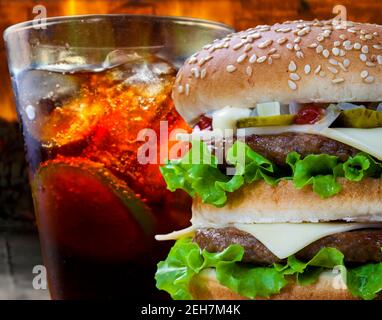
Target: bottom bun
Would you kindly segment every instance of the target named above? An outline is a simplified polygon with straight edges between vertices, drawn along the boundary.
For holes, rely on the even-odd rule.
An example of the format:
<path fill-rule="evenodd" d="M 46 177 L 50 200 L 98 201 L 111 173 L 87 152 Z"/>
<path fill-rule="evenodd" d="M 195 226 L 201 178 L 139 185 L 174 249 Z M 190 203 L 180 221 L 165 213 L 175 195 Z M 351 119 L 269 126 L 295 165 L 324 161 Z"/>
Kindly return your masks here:
<path fill-rule="evenodd" d="M 358 300 L 359 298 L 353 296 L 346 288 L 346 286 L 342 281 L 341 275 L 328 271 L 321 274 L 318 281 L 311 285 L 302 286 L 294 282 L 292 282 L 282 289 L 280 293 L 267 298 L 258 297 L 257 300 L 262 300 L 266 299 L 273 300 Z M 190 290 L 191 294 L 195 300 L 244 300 L 248 299 L 232 291 L 228 288 L 222 285 L 217 281 L 214 269 L 208 269 L 210 270 L 205 270 L 197 276 L 192 279 L 190 286 Z"/>

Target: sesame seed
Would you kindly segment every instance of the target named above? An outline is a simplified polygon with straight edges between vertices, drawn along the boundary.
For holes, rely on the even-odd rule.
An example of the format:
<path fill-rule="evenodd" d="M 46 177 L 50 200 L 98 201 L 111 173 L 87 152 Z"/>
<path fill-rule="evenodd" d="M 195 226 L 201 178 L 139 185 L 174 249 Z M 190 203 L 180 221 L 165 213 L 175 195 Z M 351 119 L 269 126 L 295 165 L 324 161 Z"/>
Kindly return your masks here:
<path fill-rule="evenodd" d="M 208 45 L 203 46 L 203 49 L 207 50 L 208 49 L 213 45 L 209 44 L 206 44 Z"/>
<path fill-rule="evenodd" d="M 330 30 L 326 30 L 323 32 L 323 36 L 326 38 L 328 38 L 330 36 L 331 32 Z"/>
<path fill-rule="evenodd" d="M 347 38 L 348 37 L 344 34 L 342 34 L 338 37 L 342 40 L 346 40 Z"/>
<path fill-rule="evenodd" d="M 338 65 L 343 71 L 347 72 L 348 71 L 344 65 L 342 64 L 344 63 L 339 62 Z"/>
<path fill-rule="evenodd" d="M 191 73 L 193 73 L 195 77 L 195 78 L 199 78 L 200 74 L 199 69 L 197 68 L 192 68 L 191 71 Z"/>
<path fill-rule="evenodd" d="M 367 60 L 367 56 L 365 54 L 361 53 L 359 57 L 361 61 L 365 62 Z"/>
<path fill-rule="evenodd" d="M 322 45 L 318 45 L 320 46 L 317 46 L 316 51 L 317 53 L 321 53 L 324 49 Z"/>
<path fill-rule="evenodd" d="M 346 68 L 350 65 L 350 60 L 349 59 L 345 59 L 343 63 Z"/>
<path fill-rule="evenodd" d="M 378 64 L 382 64 L 382 56 L 381 55 L 377 55 L 377 58 Z"/>
<path fill-rule="evenodd" d="M 369 74 L 367 70 L 362 70 L 364 71 L 361 71 L 360 75 L 362 79 L 366 79 L 364 78 L 368 77 Z"/>
<path fill-rule="evenodd" d="M 328 70 L 334 74 L 337 74 L 338 72 L 339 71 L 335 68 L 330 66 L 326 67 L 328 68 Z"/>
<path fill-rule="evenodd" d="M 273 54 L 272 53 L 271 58 L 275 59 L 279 59 L 281 57 L 280 54 Z"/>
<path fill-rule="evenodd" d="M 347 31 L 352 33 L 356 33 L 356 30 L 355 30 L 351 28 L 347 29 Z"/>
<path fill-rule="evenodd" d="M 257 32 L 254 33 L 249 36 L 250 37 L 255 40 L 261 38 L 261 34 Z"/>
<path fill-rule="evenodd" d="M 343 46 L 346 47 L 351 46 L 351 41 L 349 40 L 347 40 L 343 42 Z"/>
<path fill-rule="evenodd" d="M 320 35 L 320 36 L 317 37 L 317 41 L 322 42 L 324 39 L 324 37 Z"/>
<path fill-rule="evenodd" d="M 308 25 L 307 27 L 305 27 L 299 31 L 297 33 L 298 36 L 302 36 L 305 35 L 311 31 L 311 29 Z"/>
<path fill-rule="evenodd" d="M 244 44 L 244 42 L 239 42 L 241 43 L 238 43 L 232 47 L 234 48 L 232 49 L 236 50 L 240 49 Z"/>
<path fill-rule="evenodd" d="M 325 58 L 328 58 L 330 54 L 330 53 L 326 48 L 325 51 L 324 49 L 322 53 Z"/>
<path fill-rule="evenodd" d="M 293 60 L 291 61 L 290 62 L 288 68 L 289 71 L 291 72 L 295 72 L 297 70 L 297 66 L 295 62 Z"/>
<path fill-rule="evenodd" d="M 347 46 L 346 45 L 345 50 L 349 51 L 353 49 L 353 45 L 349 45 L 351 46 Z"/>
<path fill-rule="evenodd" d="M 188 62 L 189 64 L 193 64 L 197 62 L 197 58 L 195 57 L 191 57 Z"/>
<path fill-rule="evenodd" d="M 365 37 L 368 41 L 369 40 L 373 39 L 373 38 L 372 34 L 366 34 Z"/>
<path fill-rule="evenodd" d="M 184 86 L 180 85 L 178 87 L 178 93 L 183 93 L 183 87 Z"/>
<path fill-rule="evenodd" d="M 368 47 L 369 46 L 366 45 L 362 46 L 361 51 L 363 53 L 367 54 L 369 51 Z"/>
<path fill-rule="evenodd" d="M 292 29 L 288 27 L 284 27 L 286 28 L 282 28 L 281 31 L 282 32 L 286 33 L 291 31 Z"/>
<path fill-rule="evenodd" d="M 366 31 L 362 29 L 360 32 L 363 36 L 364 35 L 367 33 Z"/>
<path fill-rule="evenodd" d="M 308 64 L 304 66 L 304 70 L 305 74 L 309 74 L 311 70 L 311 68 L 309 64 Z"/>
<path fill-rule="evenodd" d="M 272 45 L 273 40 L 271 39 L 269 39 L 264 42 L 259 44 L 257 47 L 261 49 L 268 47 L 271 43 Z"/>
<path fill-rule="evenodd" d="M 332 52 L 334 56 L 338 56 L 340 52 L 339 48 L 336 47 L 332 49 Z"/>
<path fill-rule="evenodd" d="M 200 76 L 201 79 L 204 79 L 206 75 L 206 70 L 204 67 L 201 71 Z"/>
<path fill-rule="evenodd" d="M 226 67 L 226 71 L 230 73 L 234 72 L 236 69 L 237 68 L 233 65 L 229 65 Z"/>
<path fill-rule="evenodd" d="M 369 83 L 373 83 L 375 79 L 373 76 L 369 76 L 365 78 L 364 81 L 364 82 Z"/>
<path fill-rule="evenodd" d="M 271 65 L 273 61 L 271 57 L 268 57 L 268 64 L 270 64 Z"/>
<path fill-rule="evenodd" d="M 290 79 L 296 81 L 300 80 L 301 79 L 299 75 L 296 73 L 291 73 L 290 75 Z"/>
<path fill-rule="evenodd" d="M 287 43 L 286 48 L 290 50 L 293 50 L 293 45 L 291 43 Z"/>
<path fill-rule="evenodd" d="M 277 40 L 278 44 L 282 44 L 286 42 L 287 40 L 287 38 L 283 37 Z"/>
<path fill-rule="evenodd" d="M 336 79 L 332 79 L 332 83 L 337 84 L 345 81 L 345 79 L 343 78 L 334 78 Z"/>
<path fill-rule="evenodd" d="M 376 65 L 376 64 L 370 61 L 366 61 L 366 66 L 371 67 L 375 67 Z"/>
<path fill-rule="evenodd" d="M 201 66 L 203 66 L 207 60 L 205 58 L 201 58 L 199 61 L 198 65 Z"/>
<path fill-rule="evenodd" d="M 309 45 L 308 48 L 316 48 L 317 47 L 317 43 L 313 43 Z"/>
<path fill-rule="evenodd" d="M 275 48 L 270 49 L 272 50 L 268 50 L 270 51 L 266 54 L 271 55 L 277 51 L 277 49 Z"/>
<path fill-rule="evenodd" d="M 246 70 L 246 74 L 249 76 L 253 75 L 252 74 L 252 70 L 253 71 L 251 66 L 247 66 Z"/>
<path fill-rule="evenodd" d="M 267 56 L 263 56 L 259 57 L 256 61 L 258 62 L 256 63 L 261 63 L 265 61 L 267 58 Z"/>
<path fill-rule="evenodd" d="M 339 56 L 343 57 L 344 56 L 346 55 L 346 52 L 342 49 L 340 49 Z"/>
<path fill-rule="evenodd" d="M 360 50 L 362 46 L 361 45 L 360 43 L 356 42 L 354 45 L 354 49 L 356 50 Z"/>
<path fill-rule="evenodd" d="M 245 52 L 244 54 L 240 55 L 237 59 L 236 61 L 237 63 L 241 63 L 242 62 L 246 59 L 247 55 Z"/>
<path fill-rule="evenodd" d="M 372 46 L 374 47 L 373 48 L 377 50 L 381 50 L 382 49 L 382 45 L 376 44 Z"/>
<path fill-rule="evenodd" d="M 252 64 L 255 63 L 257 59 L 257 55 L 255 54 L 254 54 L 250 57 L 249 62 L 250 63 Z"/>
<path fill-rule="evenodd" d="M 318 65 L 315 70 L 314 73 L 317 74 L 321 71 L 321 65 Z"/>
<path fill-rule="evenodd" d="M 329 59 L 329 63 L 333 65 L 338 65 L 338 61 L 334 59 Z"/>
<path fill-rule="evenodd" d="M 300 51 L 301 49 L 299 45 L 297 44 L 294 45 L 294 50 L 296 51 Z"/>
<path fill-rule="evenodd" d="M 213 59 L 213 56 L 209 56 L 211 55 L 207 56 L 203 59 L 206 61 L 210 61 L 209 60 Z"/>
<path fill-rule="evenodd" d="M 296 57 L 300 59 L 304 58 L 304 55 L 302 51 L 297 51 L 296 53 Z"/>
<path fill-rule="evenodd" d="M 185 87 L 185 92 L 188 97 L 190 91 L 190 87 L 189 84 L 186 84 Z"/>
<path fill-rule="evenodd" d="M 373 35 L 375 36 L 379 36 L 378 32 L 374 32 Z"/>
<path fill-rule="evenodd" d="M 247 52 L 251 50 L 252 48 L 253 47 L 249 44 L 247 44 L 244 49 L 244 52 Z"/>
<path fill-rule="evenodd" d="M 341 42 L 339 41 L 335 41 L 333 45 L 336 47 L 340 46 Z"/>
<path fill-rule="evenodd" d="M 301 37 L 298 37 L 294 39 L 294 43 L 300 43 L 301 41 Z"/>
<path fill-rule="evenodd" d="M 294 91 L 295 90 L 297 89 L 297 84 L 291 80 L 288 80 L 288 85 L 290 89 Z"/>

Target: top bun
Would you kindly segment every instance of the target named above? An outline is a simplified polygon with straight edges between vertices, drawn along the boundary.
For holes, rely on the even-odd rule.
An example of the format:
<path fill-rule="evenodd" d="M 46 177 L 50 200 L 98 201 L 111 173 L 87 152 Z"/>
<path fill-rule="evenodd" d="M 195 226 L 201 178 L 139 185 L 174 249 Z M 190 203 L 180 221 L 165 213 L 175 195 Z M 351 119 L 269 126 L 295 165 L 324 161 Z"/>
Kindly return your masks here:
<path fill-rule="evenodd" d="M 382 100 L 382 26 L 361 23 L 315 20 L 317 21 L 296 21 L 268 26 L 260 26 L 229 35 L 208 45 L 190 57 L 178 73 L 173 92 L 174 103 L 181 116 L 190 124 L 196 121 L 201 114 L 228 106 L 243 108 L 254 108 L 258 102 L 278 101 L 282 103 L 297 102 L 327 102 L 378 101 Z"/>

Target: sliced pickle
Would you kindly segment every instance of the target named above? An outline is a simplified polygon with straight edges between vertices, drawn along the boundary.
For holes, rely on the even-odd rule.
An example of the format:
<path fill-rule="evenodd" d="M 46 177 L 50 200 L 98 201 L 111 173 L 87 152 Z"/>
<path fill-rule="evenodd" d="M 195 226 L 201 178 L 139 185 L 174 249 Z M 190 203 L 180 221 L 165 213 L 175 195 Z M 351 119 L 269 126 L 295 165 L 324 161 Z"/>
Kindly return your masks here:
<path fill-rule="evenodd" d="M 382 112 L 368 109 L 360 108 L 355 109 L 346 110 L 341 113 L 339 117 L 336 125 L 339 126 L 355 128 L 371 128 L 382 127 Z"/>
<path fill-rule="evenodd" d="M 269 126 L 282 126 L 289 125 L 293 124 L 293 122 L 295 115 L 285 114 L 284 115 L 266 116 L 258 116 L 239 119 L 237 122 L 237 127 L 240 128 L 256 127 Z"/>

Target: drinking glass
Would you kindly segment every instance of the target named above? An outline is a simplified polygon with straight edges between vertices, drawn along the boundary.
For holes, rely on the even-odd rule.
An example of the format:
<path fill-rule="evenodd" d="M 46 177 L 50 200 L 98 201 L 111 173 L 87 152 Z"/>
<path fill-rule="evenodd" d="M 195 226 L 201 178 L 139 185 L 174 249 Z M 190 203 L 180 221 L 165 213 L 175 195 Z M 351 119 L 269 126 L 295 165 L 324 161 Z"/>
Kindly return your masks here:
<path fill-rule="evenodd" d="M 154 277 L 156 263 L 164 258 L 170 244 L 154 242 L 154 234 L 169 232 L 187 225 L 190 214 L 190 198 L 182 192 L 171 193 L 167 190 L 159 171 L 159 163 L 141 163 L 137 157 L 137 151 L 143 143 L 136 138 L 141 129 L 149 129 L 158 134 L 162 123 L 166 122 L 169 130 L 176 128 L 189 129 L 175 110 L 171 97 L 171 91 L 177 70 L 186 58 L 206 44 L 233 31 L 230 27 L 218 23 L 186 18 L 131 15 L 90 15 L 50 18 L 43 24 L 32 21 L 11 26 L 4 33 L 13 88 L 24 139 L 43 261 L 47 269 L 49 290 L 53 299 L 113 299 L 161 297 L 155 288 Z"/>

